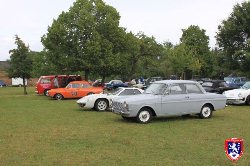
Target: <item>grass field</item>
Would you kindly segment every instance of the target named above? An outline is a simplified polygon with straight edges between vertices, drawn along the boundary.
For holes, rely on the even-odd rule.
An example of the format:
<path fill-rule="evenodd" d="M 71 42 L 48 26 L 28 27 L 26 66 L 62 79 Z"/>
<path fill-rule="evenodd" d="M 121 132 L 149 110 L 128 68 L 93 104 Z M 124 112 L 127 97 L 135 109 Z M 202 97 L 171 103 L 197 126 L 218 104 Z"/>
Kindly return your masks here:
<path fill-rule="evenodd" d="M 97 112 L 89 110 L 81 110 L 76 104 L 75 100 L 71 100 L 55 101 L 44 96 L 34 95 L 34 88 L 28 88 L 28 95 L 23 95 L 23 89 L 18 87 L 14 88 L 6 87 L 8 88 L 0 88 L 0 166 L 11 165 L 39 165 L 43 166 L 52 165 L 99 165 L 103 166 L 118 165 L 142 165 L 155 165 L 159 166 L 164 165 L 173 165 L 181 166 L 192 165 L 203 166 L 222 165 L 245 166 L 250 165 L 250 154 L 249 150 L 250 132 L 250 106 L 228 106 L 225 110 L 220 110 L 214 113 L 212 118 L 207 120 L 201 120 L 195 116 L 187 117 L 174 117 L 154 119 L 151 123 L 144 125 L 131 121 L 125 121 L 121 117 L 109 112 Z M 224 144 L 225 138 L 238 137 L 244 139 L 244 153 L 241 159 L 233 164 L 226 156 L 224 149 Z"/>

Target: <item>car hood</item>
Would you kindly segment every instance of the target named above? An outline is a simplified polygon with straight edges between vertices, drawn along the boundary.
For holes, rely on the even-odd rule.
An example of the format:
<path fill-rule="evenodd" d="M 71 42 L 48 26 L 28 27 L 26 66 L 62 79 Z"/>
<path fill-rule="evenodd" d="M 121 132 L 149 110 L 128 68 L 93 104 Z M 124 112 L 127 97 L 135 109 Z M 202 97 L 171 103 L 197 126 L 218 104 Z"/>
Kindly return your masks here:
<path fill-rule="evenodd" d="M 118 97 L 114 99 L 114 101 L 123 103 L 124 102 L 129 103 L 127 104 L 139 103 L 143 102 L 144 103 L 148 103 L 153 101 L 155 101 L 151 99 L 153 99 L 161 97 L 161 95 L 147 94 L 137 94 L 139 95 L 124 96 Z"/>
<path fill-rule="evenodd" d="M 235 89 L 233 90 L 225 91 L 224 94 L 226 97 L 238 97 L 239 94 L 241 94 L 245 96 L 245 95 L 249 95 L 250 94 L 250 90 L 248 89 L 249 90 L 245 89 Z"/>
<path fill-rule="evenodd" d="M 114 96 L 115 95 L 107 94 L 91 94 L 93 95 L 89 95 L 81 98 L 82 99 L 77 100 L 77 103 L 85 103 L 89 100 L 101 98 L 109 98 L 110 96 L 110 98 Z"/>

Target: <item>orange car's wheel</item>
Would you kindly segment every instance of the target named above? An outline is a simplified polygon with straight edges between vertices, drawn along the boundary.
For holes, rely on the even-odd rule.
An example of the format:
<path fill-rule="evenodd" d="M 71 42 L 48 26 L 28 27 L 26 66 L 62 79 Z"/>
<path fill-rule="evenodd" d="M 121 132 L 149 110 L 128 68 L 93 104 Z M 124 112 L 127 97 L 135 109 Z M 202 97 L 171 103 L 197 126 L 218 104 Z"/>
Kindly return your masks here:
<path fill-rule="evenodd" d="M 56 100 L 62 100 L 64 98 L 62 94 L 56 94 L 55 97 Z"/>

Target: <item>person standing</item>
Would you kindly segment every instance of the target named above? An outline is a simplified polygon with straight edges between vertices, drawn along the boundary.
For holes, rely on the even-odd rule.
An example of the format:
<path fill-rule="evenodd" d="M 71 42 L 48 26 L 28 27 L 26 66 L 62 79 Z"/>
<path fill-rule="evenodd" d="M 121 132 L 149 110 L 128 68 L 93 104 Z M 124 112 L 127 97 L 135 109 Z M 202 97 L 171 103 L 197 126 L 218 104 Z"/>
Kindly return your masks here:
<path fill-rule="evenodd" d="M 56 75 L 53 81 L 54 82 L 54 86 L 55 88 L 59 88 L 58 76 Z"/>

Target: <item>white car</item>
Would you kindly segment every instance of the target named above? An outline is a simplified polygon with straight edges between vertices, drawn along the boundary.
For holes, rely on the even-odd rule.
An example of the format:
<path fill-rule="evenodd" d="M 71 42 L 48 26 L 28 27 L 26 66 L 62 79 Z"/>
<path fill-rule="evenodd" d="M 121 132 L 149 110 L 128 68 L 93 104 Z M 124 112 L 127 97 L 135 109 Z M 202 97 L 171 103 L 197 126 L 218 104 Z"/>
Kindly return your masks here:
<path fill-rule="evenodd" d="M 104 111 L 108 109 L 111 105 L 111 99 L 112 99 L 119 96 L 135 95 L 143 93 L 143 90 L 142 90 L 138 88 L 129 88 L 121 87 L 119 88 L 118 88 L 114 91 L 112 93 L 102 94 L 94 94 L 83 97 L 77 101 L 77 104 L 81 107 L 92 109 L 93 108 L 97 111 Z"/>
<path fill-rule="evenodd" d="M 225 96 L 226 96 L 227 100 L 227 104 L 244 104 L 249 105 L 250 103 L 250 82 L 246 82 L 240 89 L 237 89 L 226 91 L 222 94 Z"/>

